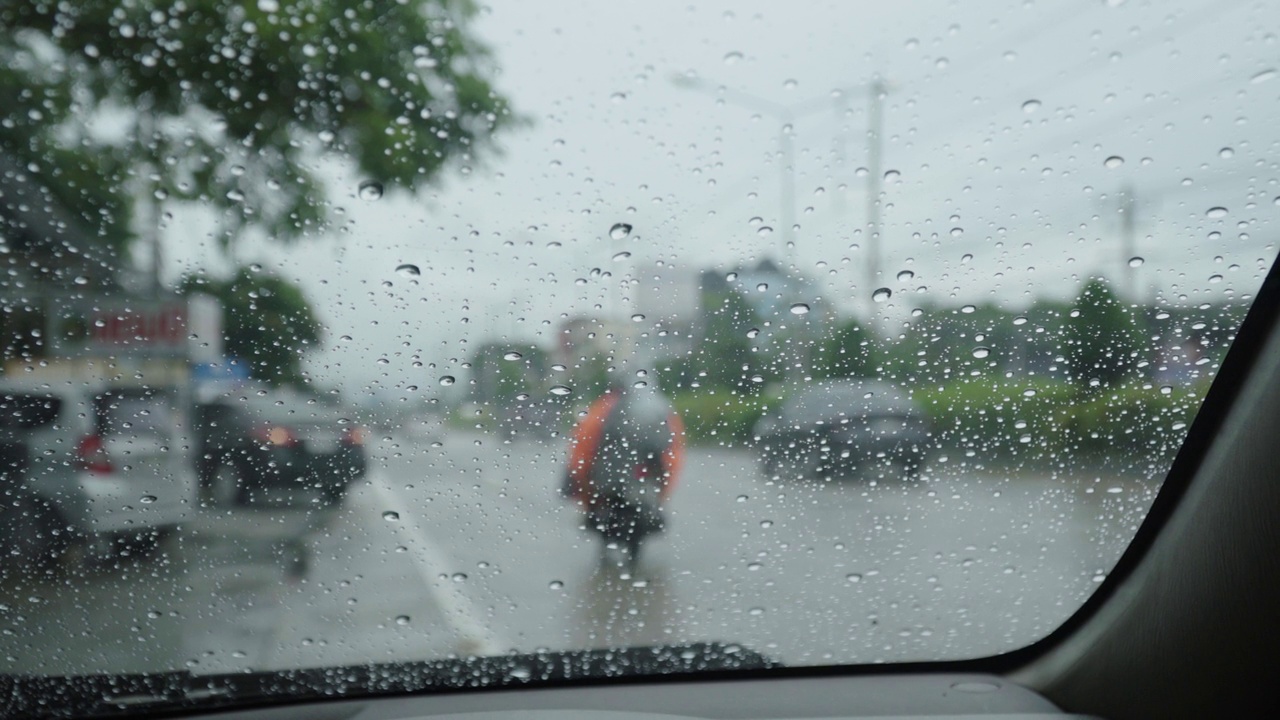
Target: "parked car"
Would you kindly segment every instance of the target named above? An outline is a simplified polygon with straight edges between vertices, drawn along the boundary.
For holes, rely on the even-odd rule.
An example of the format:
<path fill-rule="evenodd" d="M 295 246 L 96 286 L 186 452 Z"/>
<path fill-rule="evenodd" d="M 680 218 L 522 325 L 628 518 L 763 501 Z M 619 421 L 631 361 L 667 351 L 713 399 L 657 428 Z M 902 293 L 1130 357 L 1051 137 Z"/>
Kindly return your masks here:
<path fill-rule="evenodd" d="M 150 547 L 193 513 L 196 484 L 187 439 L 186 401 L 179 388 L 122 387 L 82 382 L 49 383 L 6 379 L 0 382 L 0 478 L 8 495 L 0 539 L 6 556 L 17 561 L 39 563 L 64 556 L 75 543 L 101 545 L 127 539 L 134 546 Z"/>
<path fill-rule="evenodd" d="M 905 390 L 886 382 L 866 379 L 842 379 L 812 383 L 785 401 L 778 412 L 763 416 L 754 429 L 763 469 L 769 476 L 789 471 L 807 477 L 851 472 L 877 465 L 897 465 L 908 479 L 917 477 L 924 463 L 929 436 L 928 419 Z"/>
<path fill-rule="evenodd" d="M 341 407 L 316 398 L 284 391 L 260 395 L 228 397 L 197 406 L 200 487 L 203 500 L 213 505 L 232 506 L 296 495 L 295 491 L 314 491 L 325 504 L 340 504 L 350 484 L 366 474 L 366 429 L 346 416 Z"/>

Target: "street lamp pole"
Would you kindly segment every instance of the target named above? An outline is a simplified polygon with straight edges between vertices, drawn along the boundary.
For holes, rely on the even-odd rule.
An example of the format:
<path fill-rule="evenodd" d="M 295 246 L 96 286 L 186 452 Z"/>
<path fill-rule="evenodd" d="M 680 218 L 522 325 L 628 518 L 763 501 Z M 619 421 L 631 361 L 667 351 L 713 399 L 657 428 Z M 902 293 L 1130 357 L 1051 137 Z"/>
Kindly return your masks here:
<path fill-rule="evenodd" d="M 883 121 L 882 100 L 885 93 L 885 85 L 877 79 L 869 88 L 868 128 L 867 132 L 868 184 L 866 196 L 867 240 L 866 286 L 863 292 L 868 308 L 873 308 L 868 314 L 869 323 L 874 315 L 872 295 L 876 289 L 880 273 L 880 244 L 882 239 L 881 212 L 882 172 L 881 166 L 882 152 L 882 125 Z"/>

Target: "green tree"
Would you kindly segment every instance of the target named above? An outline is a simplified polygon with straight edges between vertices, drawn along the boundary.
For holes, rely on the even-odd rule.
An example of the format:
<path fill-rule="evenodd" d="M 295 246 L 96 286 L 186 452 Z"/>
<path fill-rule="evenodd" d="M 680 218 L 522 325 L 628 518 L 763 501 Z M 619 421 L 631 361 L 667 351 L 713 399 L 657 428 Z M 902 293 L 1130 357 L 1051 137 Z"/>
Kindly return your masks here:
<path fill-rule="evenodd" d="M 1095 277 L 1085 284 L 1065 322 L 1066 357 L 1072 381 L 1084 389 L 1115 384 L 1131 372 L 1136 363 L 1134 358 L 1138 347 L 1133 317 L 1121 304 L 1105 280 Z"/>
<path fill-rule="evenodd" d="M 469 166 L 481 160 L 492 134 L 513 119 L 506 103 L 490 86 L 490 52 L 469 32 L 476 7 L 472 0 L 424 0 L 413 2 L 319 2 L 315 0 L 264 0 L 242 3 L 219 0 L 145 0 L 122 4 L 111 0 L 78 0 L 74 2 L 4 3 L 0 8 L 0 87 L 8 105 L 0 131 L 0 153 L 12 156 L 106 243 L 124 247 L 130 238 L 134 198 L 144 199 L 154 214 L 138 224 L 153 233 L 163 201 L 186 200 L 219 210 L 225 243 L 248 227 L 259 227 L 272 239 L 289 240 L 320 229 L 329 217 L 327 188 L 313 172 L 316 151 L 351 160 L 369 180 L 365 195 L 421 190 L 453 159 Z M 104 116 L 124 131 L 105 133 L 93 127 Z"/>
<path fill-rule="evenodd" d="M 816 379 L 853 377 L 869 377 L 875 375 L 878 354 L 873 346 L 870 334 L 854 319 L 833 326 L 831 330 L 820 342 L 817 347 L 811 371 L 812 376 Z"/>
<path fill-rule="evenodd" d="M 223 310 L 224 353 L 247 363 L 252 377 L 273 385 L 302 384 L 301 360 L 308 351 L 317 346 L 322 337 L 322 329 L 301 289 L 284 278 L 259 270 L 241 268 L 230 279 L 223 281 L 212 280 L 202 275 L 187 275 L 180 283 L 181 294 L 206 293 L 218 299 Z"/>

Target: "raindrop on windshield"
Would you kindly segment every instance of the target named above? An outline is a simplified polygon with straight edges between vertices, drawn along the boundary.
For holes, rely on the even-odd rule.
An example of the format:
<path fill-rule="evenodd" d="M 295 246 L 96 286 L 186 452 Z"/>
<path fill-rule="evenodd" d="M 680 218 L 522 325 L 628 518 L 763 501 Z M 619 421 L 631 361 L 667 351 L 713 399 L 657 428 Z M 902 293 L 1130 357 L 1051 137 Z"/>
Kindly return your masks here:
<path fill-rule="evenodd" d="M 1128 263 L 1129 267 L 1137 268 L 1143 265 L 1145 261 L 1143 257 L 1136 256 L 1129 259 Z"/>
<path fill-rule="evenodd" d="M 503 355 L 503 359 L 509 361 L 516 361 L 522 359 L 523 355 L 521 353 L 514 351 L 509 351 Z"/>
<path fill-rule="evenodd" d="M 612 258 L 613 261 L 617 262 L 625 260 L 631 257 L 631 253 L 626 251 L 615 254 Z"/>
<path fill-rule="evenodd" d="M 1268 81 L 1277 76 L 1277 69 L 1267 69 L 1257 73 L 1251 77 L 1250 82 L 1255 84 Z"/>
<path fill-rule="evenodd" d="M 733 51 L 724 55 L 723 60 L 726 65 L 732 65 L 743 59 L 743 55 L 741 52 Z"/>
<path fill-rule="evenodd" d="M 749 339 L 753 339 L 759 335 L 760 331 L 758 328 L 753 328 L 747 331 L 746 335 Z"/>
<path fill-rule="evenodd" d="M 891 289 L 883 287 L 873 291 L 872 298 L 873 302 L 885 302 L 891 297 L 892 293 Z"/>
<path fill-rule="evenodd" d="M 1034 99 L 1026 100 L 1022 105 L 1022 109 L 1025 113 L 1030 114 L 1035 112 L 1041 108 L 1041 101 Z"/>
<path fill-rule="evenodd" d="M 358 187 L 358 194 L 361 199 L 371 201 L 381 199 L 384 193 L 384 186 L 379 182 L 371 180 L 367 180 L 360 183 Z"/>
<path fill-rule="evenodd" d="M 563 589 L 564 585 L 563 581 L 557 580 L 553 580 L 549 583 L 548 587 L 553 590 L 558 590 Z"/>
<path fill-rule="evenodd" d="M 1222 147 L 1219 152 L 1219 157 L 1223 159 L 1229 159 L 1233 157 L 1235 153 L 1234 149 L 1230 147 Z"/>
<path fill-rule="evenodd" d="M 633 228 L 632 225 L 625 223 L 615 223 L 610 229 L 609 234 L 612 240 L 622 240 L 627 238 L 630 234 Z"/>
<path fill-rule="evenodd" d="M 810 310 L 809 304 L 801 303 L 796 303 L 790 306 L 790 312 L 795 315 L 802 315 L 807 314 Z"/>
<path fill-rule="evenodd" d="M 640 322 L 645 320 L 645 315 L 637 313 L 631 316 L 631 320 L 634 322 Z"/>
<path fill-rule="evenodd" d="M 757 234 L 761 236 L 767 236 L 773 233 L 773 228 L 769 226 L 762 226 L 757 229 Z"/>
<path fill-rule="evenodd" d="M 897 275 L 897 280 L 900 282 L 906 282 L 912 280 L 914 277 L 914 272 L 909 270 L 902 270 Z"/>
<path fill-rule="evenodd" d="M 407 615 L 400 615 L 395 618 L 395 622 L 397 625 L 404 626 L 408 625 L 410 622 L 410 617 Z"/>
<path fill-rule="evenodd" d="M 984 359 L 990 355 L 990 349 L 986 347 L 978 347 L 973 349 L 972 354 L 974 358 L 980 359 Z"/>
<path fill-rule="evenodd" d="M 440 384 L 444 386 L 449 386 L 454 384 L 457 380 L 452 376 L 447 375 L 440 378 Z"/>
<path fill-rule="evenodd" d="M 385 520 L 394 522 L 399 520 L 400 516 L 397 512 L 393 511 L 385 511 L 382 515 L 383 519 Z"/>
<path fill-rule="evenodd" d="M 572 390 L 570 387 L 562 385 L 551 386 L 549 390 L 551 394 L 559 396 L 565 396 L 571 394 Z"/>
<path fill-rule="evenodd" d="M 1104 162 L 1104 166 L 1109 169 L 1112 169 L 1120 167 L 1124 164 L 1124 159 L 1119 156 L 1109 156 Z"/>
<path fill-rule="evenodd" d="M 893 183 L 897 182 L 900 178 L 900 172 L 896 170 L 890 170 L 885 172 L 883 177 L 886 182 Z"/>
<path fill-rule="evenodd" d="M 422 275 L 419 267 L 413 264 L 406 263 L 398 265 L 395 269 L 396 273 L 404 277 L 416 277 Z"/>
<path fill-rule="evenodd" d="M 1206 213 L 1206 217 L 1213 219 L 1217 219 L 1225 217 L 1228 213 L 1228 211 L 1225 207 L 1217 206 L 1209 209 Z"/>

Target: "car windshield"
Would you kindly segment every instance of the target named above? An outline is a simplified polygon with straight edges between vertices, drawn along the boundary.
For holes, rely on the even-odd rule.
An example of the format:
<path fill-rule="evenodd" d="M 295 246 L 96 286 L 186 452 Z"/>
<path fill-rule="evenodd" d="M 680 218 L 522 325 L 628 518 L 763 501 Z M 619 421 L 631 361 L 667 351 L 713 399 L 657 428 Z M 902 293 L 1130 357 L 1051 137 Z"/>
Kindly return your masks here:
<path fill-rule="evenodd" d="M 1280 200 L 1279 4 L 1199 0 L 827 2 L 523 2 L 516 0 L 87 0 L 0 4 L 0 279 L 2 382 L 23 390 L 1 403 L 5 518 L 0 536 L 0 672 L 40 677 L 176 673 L 196 679 L 372 664 L 658 648 L 686 670 L 723 668 L 735 656 L 794 666 L 962 660 L 1015 651 L 1047 637 L 1103 585 L 1146 516 L 1273 261 Z M 585 675 L 664 671 L 602 660 Z M 306 688 L 322 695 L 357 691 L 322 674 Z M 544 675 L 512 660 L 508 679 L 537 684 Z M 488 682 L 480 670 L 443 670 L 460 681 Z M 95 425 L 93 398 L 112 397 Z M 230 685 L 207 702 L 234 701 Z"/>

